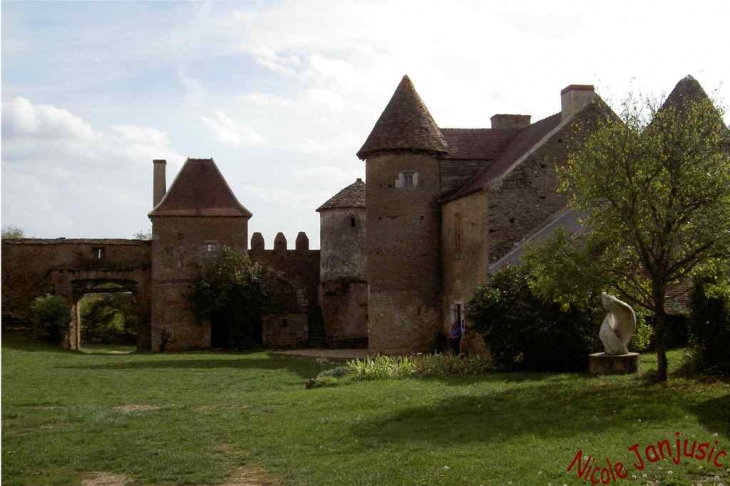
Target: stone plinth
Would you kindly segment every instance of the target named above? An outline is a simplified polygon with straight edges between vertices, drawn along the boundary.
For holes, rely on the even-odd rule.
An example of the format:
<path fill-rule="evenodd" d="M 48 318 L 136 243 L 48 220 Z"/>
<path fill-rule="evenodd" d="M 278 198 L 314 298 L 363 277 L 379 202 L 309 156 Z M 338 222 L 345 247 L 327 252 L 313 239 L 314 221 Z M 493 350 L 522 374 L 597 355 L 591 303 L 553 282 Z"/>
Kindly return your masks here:
<path fill-rule="evenodd" d="M 594 375 L 619 374 L 628 374 L 637 373 L 639 369 L 639 353 L 630 353 L 619 355 L 610 355 L 602 352 L 589 355 L 589 374 Z"/>

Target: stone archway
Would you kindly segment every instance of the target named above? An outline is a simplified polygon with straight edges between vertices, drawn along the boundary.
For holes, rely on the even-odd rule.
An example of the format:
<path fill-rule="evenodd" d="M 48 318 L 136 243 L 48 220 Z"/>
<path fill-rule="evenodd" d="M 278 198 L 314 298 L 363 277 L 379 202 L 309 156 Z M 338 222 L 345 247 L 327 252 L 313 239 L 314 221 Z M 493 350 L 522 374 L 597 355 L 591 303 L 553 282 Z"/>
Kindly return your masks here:
<path fill-rule="evenodd" d="M 68 332 L 63 344 L 68 349 L 76 350 L 80 348 L 81 340 L 80 301 L 83 296 L 89 293 L 130 292 L 136 300 L 138 312 L 137 345 L 138 351 L 150 351 L 150 296 L 149 273 L 144 271 L 135 270 L 131 271 L 104 271 L 100 270 L 86 271 L 68 271 L 54 271 L 52 275 L 56 295 L 64 297 L 70 305 L 71 318 Z"/>

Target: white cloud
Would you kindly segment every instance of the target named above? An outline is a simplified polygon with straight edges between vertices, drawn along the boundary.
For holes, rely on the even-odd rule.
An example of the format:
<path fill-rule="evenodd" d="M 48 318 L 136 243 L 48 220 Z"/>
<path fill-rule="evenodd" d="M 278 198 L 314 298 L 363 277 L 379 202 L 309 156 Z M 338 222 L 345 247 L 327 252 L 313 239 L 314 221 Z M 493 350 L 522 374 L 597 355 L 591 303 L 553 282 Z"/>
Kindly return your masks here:
<path fill-rule="evenodd" d="M 184 157 L 173 149 L 166 134 L 155 128 L 130 125 L 115 125 L 107 129 L 95 129 L 80 117 L 64 109 L 49 105 L 37 105 L 28 99 L 17 98 L 3 104 L 3 144 L 2 149 L 3 171 L 2 217 L 5 224 L 17 224 L 34 236 L 131 237 L 134 231 L 150 226 L 145 214 L 151 209 L 152 160 L 158 158 L 168 159 L 169 170 L 176 171 Z"/>
<path fill-rule="evenodd" d="M 2 110 L 3 138 L 9 138 L 17 136 L 49 138 L 61 138 L 88 139 L 94 137 L 94 132 L 90 126 L 78 117 L 65 110 L 49 105 L 33 105 L 28 99 L 21 97 L 15 97 L 11 101 L 3 103 Z"/>
<path fill-rule="evenodd" d="M 237 99 L 244 103 L 251 103 L 256 105 L 269 106 L 285 106 L 290 105 L 291 101 L 282 97 L 270 93 L 252 92 L 238 96 Z"/>
<path fill-rule="evenodd" d="M 222 112 L 218 111 L 214 118 L 204 116 L 200 118 L 210 130 L 214 133 L 218 140 L 226 144 L 236 147 L 261 143 L 264 139 L 254 129 L 248 126 L 234 120 Z"/>

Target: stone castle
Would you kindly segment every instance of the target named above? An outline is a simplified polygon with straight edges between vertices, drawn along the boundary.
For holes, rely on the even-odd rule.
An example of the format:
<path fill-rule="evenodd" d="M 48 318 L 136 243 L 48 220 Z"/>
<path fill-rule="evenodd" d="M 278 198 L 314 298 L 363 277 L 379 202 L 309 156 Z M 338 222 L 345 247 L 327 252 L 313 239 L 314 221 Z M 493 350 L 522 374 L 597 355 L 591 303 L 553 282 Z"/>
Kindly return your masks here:
<path fill-rule="evenodd" d="M 224 326 L 197 322 L 186 297 L 201 263 L 217 257 L 224 245 L 248 251 L 250 257 L 276 278 L 280 309 L 263 317 L 260 341 L 266 347 L 328 346 L 333 347 L 368 347 L 371 351 L 391 354 L 428 351 L 453 324 L 464 319 L 465 306 L 474 288 L 486 282 L 491 272 L 518 258 L 525 243 L 548 236 L 557 228 L 581 232 L 578 214 L 567 209 L 567 197 L 557 193 L 556 168 L 567 161 L 570 151 L 579 146 L 602 116 L 615 116 L 590 85 L 571 85 L 560 91 L 560 112 L 533 123 L 529 114 L 494 114 L 490 129 L 439 128 L 408 77 L 404 77 L 357 155 L 366 164 L 366 183 L 359 179 L 319 207 L 321 250 L 310 250 L 307 236 L 300 232 L 291 250 L 282 232 L 276 235 L 273 250 L 264 250 L 264 236 L 254 232 L 248 245 L 248 222 L 252 215 L 235 197 L 213 159 L 188 159 L 167 190 L 165 160 L 153 160 L 152 241 L 109 239 L 24 239 L 3 241 L 2 278 L 3 319 L 28 319 L 33 298 L 50 292 L 67 299 L 73 317 L 65 345 L 73 350 L 80 346 L 79 300 L 87 293 L 123 290 L 135 294 L 139 310 L 138 349 L 153 351 L 224 346 L 227 338 Z M 688 77 L 679 82 L 669 98 L 704 92 L 695 79 Z M 466 345 L 475 352 L 484 351 L 484 342 L 473 336 Z"/>

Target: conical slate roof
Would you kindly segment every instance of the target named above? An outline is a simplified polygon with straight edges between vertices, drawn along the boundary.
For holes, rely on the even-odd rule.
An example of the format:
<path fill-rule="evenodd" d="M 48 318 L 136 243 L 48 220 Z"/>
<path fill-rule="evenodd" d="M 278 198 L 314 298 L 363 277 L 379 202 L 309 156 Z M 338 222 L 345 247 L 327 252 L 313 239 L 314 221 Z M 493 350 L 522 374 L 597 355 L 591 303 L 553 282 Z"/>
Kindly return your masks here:
<path fill-rule="evenodd" d="M 686 77 L 680 80 L 664 102 L 663 107 L 680 107 L 684 102 L 691 101 L 699 101 L 708 98 L 708 97 L 701 85 L 695 78 L 688 74 Z"/>
<path fill-rule="evenodd" d="M 688 75 L 679 81 L 662 105 L 659 112 L 671 109 L 676 111 L 680 116 L 691 103 L 707 102 L 709 98 L 699 82 L 690 75 Z M 717 109 L 714 109 L 714 121 L 717 125 L 727 129 L 721 114 Z M 651 127 L 658 126 L 660 118 L 655 118 L 650 124 Z"/>
<path fill-rule="evenodd" d="M 228 185 L 213 159 L 196 159 L 188 158 L 162 200 L 148 215 L 153 216 L 228 216 L 249 218 L 253 215 L 239 202 Z"/>
<path fill-rule="evenodd" d="M 421 99 L 408 76 L 404 76 L 390 101 L 381 115 L 363 146 L 356 155 L 363 160 L 375 152 L 390 150 L 420 150 L 438 153 L 447 153 L 448 148 L 446 140 Z"/>
<path fill-rule="evenodd" d="M 325 210 L 340 208 L 365 208 L 366 206 L 365 192 L 366 186 L 362 179 L 358 178 L 355 183 L 349 185 L 327 201 L 316 210 L 318 212 Z"/>

